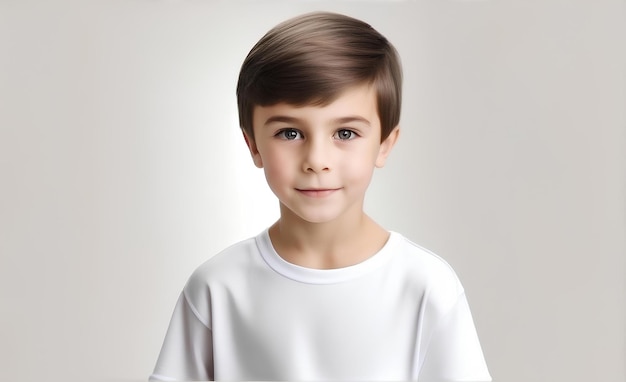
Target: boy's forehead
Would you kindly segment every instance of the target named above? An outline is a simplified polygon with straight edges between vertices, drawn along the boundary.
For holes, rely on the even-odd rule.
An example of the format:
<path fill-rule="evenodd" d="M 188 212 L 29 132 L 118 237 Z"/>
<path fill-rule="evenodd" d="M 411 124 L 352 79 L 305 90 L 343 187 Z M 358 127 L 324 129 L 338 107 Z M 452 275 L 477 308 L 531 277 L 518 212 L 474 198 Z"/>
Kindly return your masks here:
<path fill-rule="evenodd" d="M 302 105 L 291 103 L 284 101 L 275 104 L 263 106 L 259 105 L 255 105 L 253 109 L 253 122 L 255 126 L 265 125 L 268 120 L 280 120 L 277 116 L 312 119 L 326 119 L 339 120 L 348 118 L 355 119 L 360 119 L 367 122 L 372 125 L 379 123 L 376 92 L 372 86 L 366 85 L 361 85 L 347 89 L 339 94 L 339 96 L 329 102 L 325 103 L 314 102 Z"/>

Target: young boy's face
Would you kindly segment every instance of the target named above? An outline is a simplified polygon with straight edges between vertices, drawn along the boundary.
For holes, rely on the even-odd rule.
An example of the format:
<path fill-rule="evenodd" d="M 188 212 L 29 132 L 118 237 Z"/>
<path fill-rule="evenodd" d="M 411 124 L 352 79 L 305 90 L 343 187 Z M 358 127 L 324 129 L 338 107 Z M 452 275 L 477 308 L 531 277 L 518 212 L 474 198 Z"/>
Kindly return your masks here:
<path fill-rule="evenodd" d="M 255 165 L 264 169 L 269 186 L 283 205 L 282 212 L 294 214 L 301 219 L 313 223 L 329 222 L 348 216 L 361 216 L 364 197 L 375 167 L 382 167 L 397 137 L 398 129 L 394 130 L 386 140 L 381 143 L 381 128 L 377 110 L 375 88 L 364 85 L 348 89 L 331 104 L 324 106 L 296 106 L 284 103 L 264 107 L 256 106 L 253 113 L 254 140 L 246 137 Z"/>

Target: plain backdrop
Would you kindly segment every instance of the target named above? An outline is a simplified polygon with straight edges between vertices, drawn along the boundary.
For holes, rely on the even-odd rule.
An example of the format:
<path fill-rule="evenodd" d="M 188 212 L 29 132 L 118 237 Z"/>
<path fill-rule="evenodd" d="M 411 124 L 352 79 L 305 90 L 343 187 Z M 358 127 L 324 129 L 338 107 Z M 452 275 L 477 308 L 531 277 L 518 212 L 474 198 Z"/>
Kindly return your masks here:
<path fill-rule="evenodd" d="M 453 265 L 465 286 L 488 364 L 495 381 L 625 381 L 626 169 L 626 6 L 622 0 L 526 1 L 246 1 L 184 0 L 36 1 L 0 0 L 0 381 L 142 381 L 152 372 L 176 299 L 189 275 L 197 266 L 226 246 L 258 233 L 278 217 L 277 202 L 265 184 L 262 172 L 253 166 L 238 127 L 234 89 L 240 64 L 251 47 L 269 28 L 288 17 L 314 10 L 338 11 L 365 20 L 389 38 L 399 50 L 406 73 L 401 138 L 385 169 L 377 171 L 367 199 L 367 212 L 382 223 L 441 255 Z"/>

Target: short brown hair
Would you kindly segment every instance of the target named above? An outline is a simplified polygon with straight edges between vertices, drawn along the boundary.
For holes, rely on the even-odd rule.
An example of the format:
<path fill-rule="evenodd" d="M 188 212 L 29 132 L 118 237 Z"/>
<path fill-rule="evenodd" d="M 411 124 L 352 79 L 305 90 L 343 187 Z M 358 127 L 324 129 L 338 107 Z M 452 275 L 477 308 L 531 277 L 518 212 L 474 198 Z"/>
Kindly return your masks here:
<path fill-rule="evenodd" d="M 296 105 L 326 105 L 332 103 L 346 88 L 366 83 L 372 84 L 376 88 L 378 113 L 381 124 L 381 141 L 385 139 L 398 124 L 400 118 L 402 74 L 398 53 L 388 40 L 365 22 L 343 15 L 325 12 L 315 12 L 292 18 L 278 25 L 265 34 L 251 50 L 242 65 L 237 86 L 237 96 L 240 126 L 250 137 L 254 138 L 252 122 L 254 106 L 268 106 L 283 102 Z"/>

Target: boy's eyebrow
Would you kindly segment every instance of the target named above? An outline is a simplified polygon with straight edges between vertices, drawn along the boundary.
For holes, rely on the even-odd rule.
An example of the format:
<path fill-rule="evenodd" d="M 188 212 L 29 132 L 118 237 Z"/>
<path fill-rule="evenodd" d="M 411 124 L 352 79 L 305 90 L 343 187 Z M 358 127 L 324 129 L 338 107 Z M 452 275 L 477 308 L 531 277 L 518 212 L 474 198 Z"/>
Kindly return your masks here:
<path fill-rule="evenodd" d="M 279 115 L 269 117 L 265 122 L 264 126 L 274 122 L 295 123 L 303 122 L 298 118 L 287 116 Z M 337 124 L 343 124 L 353 122 L 360 122 L 370 126 L 370 121 L 363 117 L 356 115 L 354 116 L 348 116 L 335 119 L 333 122 Z"/>
<path fill-rule="evenodd" d="M 370 121 L 363 117 L 355 115 L 356 116 L 350 116 L 339 118 L 335 120 L 338 124 L 341 124 L 355 122 L 360 122 L 370 126 Z"/>
<path fill-rule="evenodd" d="M 275 115 L 270 117 L 265 121 L 264 126 L 274 122 L 295 123 L 300 122 L 300 119 L 293 117 L 279 115 Z"/>

